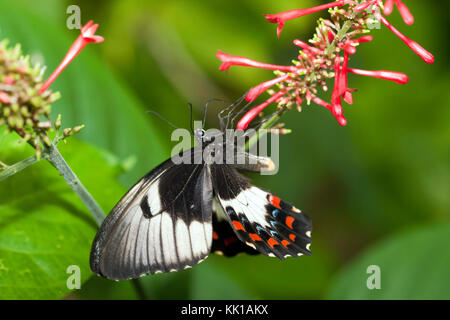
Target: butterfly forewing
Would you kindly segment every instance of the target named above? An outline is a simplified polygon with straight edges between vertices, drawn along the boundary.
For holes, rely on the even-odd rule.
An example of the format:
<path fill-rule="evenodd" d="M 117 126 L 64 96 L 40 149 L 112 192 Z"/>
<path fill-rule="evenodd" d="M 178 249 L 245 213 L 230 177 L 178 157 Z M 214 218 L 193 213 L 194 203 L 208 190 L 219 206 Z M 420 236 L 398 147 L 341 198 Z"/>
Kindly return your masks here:
<path fill-rule="evenodd" d="M 198 164 L 180 164 L 176 165 L 169 159 L 140 180 L 119 202 L 104 221 L 93 243 L 91 254 L 91 269 L 96 273 L 111 279 L 119 280 L 134 278 L 150 273 L 165 272 L 184 269 L 200 262 L 209 254 L 212 243 L 212 219 L 211 215 L 212 197 L 212 186 L 208 167 Z"/>

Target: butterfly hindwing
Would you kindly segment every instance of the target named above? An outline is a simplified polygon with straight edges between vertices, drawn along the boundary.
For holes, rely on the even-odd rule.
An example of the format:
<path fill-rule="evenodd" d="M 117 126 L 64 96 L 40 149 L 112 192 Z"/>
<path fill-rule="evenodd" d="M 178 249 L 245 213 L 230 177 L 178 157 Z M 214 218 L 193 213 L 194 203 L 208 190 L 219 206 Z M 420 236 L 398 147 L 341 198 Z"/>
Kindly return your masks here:
<path fill-rule="evenodd" d="M 275 256 L 283 260 L 286 256 L 298 256 L 302 254 L 310 254 L 309 248 L 311 241 L 311 220 L 299 210 L 283 201 L 272 194 L 250 184 L 248 180 L 228 165 L 211 165 L 211 173 L 215 194 L 223 209 L 229 217 L 229 222 L 238 238 L 245 243 L 254 246 L 257 251 L 269 256 Z"/>
<path fill-rule="evenodd" d="M 184 269 L 200 262 L 209 254 L 212 243 L 212 218 L 211 214 L 212 198 L 212 188 L 209 168 L 203 165 L 189 164 L 175 164 L 169 159 L 153 170 L 139 181 L 116 205 L 103 223 L 94 241 L 91 252 L 91 269 L 96 273 L 111 279 L 120 280 L 134 278 L 150 273 L 165 272 Z"/>
<path fill-rule="evenodd" d="M 219 203 L 217 199 L 214 199 L 213 202 L 213 242 L 211 252 L 230 257 L 234 256 L 240 253 L 246 253 L 254 255 L 260 253 L 254 249 L 250 246 L 239 240 L 229 223 L 227 217 Z"/>

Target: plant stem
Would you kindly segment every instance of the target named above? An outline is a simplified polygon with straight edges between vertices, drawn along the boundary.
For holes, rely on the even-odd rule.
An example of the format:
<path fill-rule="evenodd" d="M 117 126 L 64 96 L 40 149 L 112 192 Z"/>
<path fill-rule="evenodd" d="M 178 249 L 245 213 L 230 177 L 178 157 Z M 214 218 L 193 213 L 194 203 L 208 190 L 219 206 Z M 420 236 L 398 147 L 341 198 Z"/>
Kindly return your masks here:
<path fill-rule="evenodd" d="M 3 170 L 0 171 L 0 181 L 1 181 L 9 177 L 26 168 L 30 165 L 39 161 L 36 157 L 37 156 L 31 156 L 14 164 L 10 166 L 6 166 Z"/>
<path fill-rule="evenodd" d="M 61 136 L 56 136 L 53 142 L 50 146 L 45 147 L 42 157 L 39 159 L 34 155 L 18 162 L 10 166 L 5 166 L 0 172 L 0 181 L 1 181 L 15 174 L 42 159 L 48 160 L 59 172 L 66 182 L 82 201 L 89 210 L 98 225 L 100 226 L 105 217 L 105 215 L 103 211 L 92 196 L 86 189 L 60 153 L 56 146 L 59 141 L 64 138 Z"/>
<path fill-rule="evenodd" d="M 345 35 L 352 25 L 352 21 L 350 19 L 343 24 L 341 29 L 340 29 L 335 37 L 332 42 L 326 50 L 325 53 L 326 55 L 331 56 L 331 55 L 333 52 L 337 42 L 345 36 Z"/>
<path fill-rule="evenodd" d="M 245 150 L 249 150 L 251 146 L 259 140 L 260 132 L 261 131 L 267 129 L 268 129 L 280 118 L 283 112 L 277 112 L 268 120 L 262 124 L 260 128 L 256 134 L 250 137 L 248 141 L 245 146 Z"/>
<path fill-rule="evenodd" d="M 93 216 L 97 224 L 100 225 L 104 219 L 105 215 L 103 211 L 92 196 L 83 185 L 79 179 L 72 170 L 63 157 L 60 153 L 56 146 L 53 144 L 46 148 L 44 153 L 46 158 L 59 172 L 67 183 L 78 196 L 89 210 Z"/>

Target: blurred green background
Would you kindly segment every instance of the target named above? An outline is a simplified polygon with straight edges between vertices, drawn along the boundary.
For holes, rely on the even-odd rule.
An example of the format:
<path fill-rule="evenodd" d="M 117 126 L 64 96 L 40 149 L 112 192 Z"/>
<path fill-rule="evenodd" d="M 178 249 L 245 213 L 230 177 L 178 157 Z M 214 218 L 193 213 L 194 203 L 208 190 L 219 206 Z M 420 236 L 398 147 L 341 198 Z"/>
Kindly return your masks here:
<path fill-rule="evenodd" d="M 89 249 L 97 228 L 86 210 L 49 164 L 41 162 L 0 183 L 0 297 L 4 299 L 163 299 L 450 299 L 450 102 L 448 2 L 404 0 L 416 19 L 413 26 L 405 26 L 396 8 L 388 18 L 397 28 L 432 52 L 436 59 L 435 64 L 427 65 L 386 28 L 373 31 L 374 41 L 361 45 L 349 63 L 351 67 L 373 70 L 381 69 L 405 72 L 411 79 L 406 86 L 377 79 L 349 75 L 349 86 L 357 89 L 354 105 L 343 105 L 349 125 L 341 127 L 327 110 L 313 104 L 285 114 L 282 120 L 294 133 L 281 137 L 279 174 L 272 176 L 252 177 L 256 184 L 266 188 L 303 210 L 313 219 L 313 256 L 279 261 L 269 257 L 240 255 L 232 259 L 213 255 L 191 270 L 145 277 L 138 281 L 114 282 L 92 275 L 88 267 Z M 48 66 L 47 75 L 57 66 L 79 31 L 66 29 L 67 6 L 79 4 L 83 24 L 91 19 L 100 24 L 97 34 L 105 37 L 104 43 L 87 47 L 51 87 L 63 96 L 53 107 L 53 116 L 63 113 L 63 126 L 86 125 L 85 129 L 61 148 L 61 152 L 107 213 L 128 188 L 139 178 L 169 156 L 174 142 L 170 141 L 171 127 L 144 112 L 149 109 L 157 111 L 178 126 L 189 127 L 188 101 L 194 104 L 195 118 L 200 119 L 205 102 L 212 98 L 237 99 L 252 86 L 273 77 L 271 71 L 234 67 L 226 72 L 219 72 L 220 61 L 215 57 L 217 50 L 275 64 L 288 64 L 298 53 L 291 40 L 312 38 L 317 18 L 328 16 L 325 11 L 286 23 L 279 40 L 276 36 L 276 26 L 267 22 L 262 14 L 318 5 L 326 1 L 261 0 L 231 1 L 51 1 L 0 0 L 0 37 L 22 45 L 23 50 Z M 32 154 L 31 148 L 15 143 L 14 135 L 8 135 L 0 146 L 0 160 L 10 164 Z M 83 282 L 80 290 L 68 290 L 66 284 L 68 265 L 80 265 Z M 366 285 L 370 264 L 381 268 L 381 290 L 369 290 Z M 208 114 L 208 127 L 218 127 L 217 112 L 224 105 L 217 102 Z"/>

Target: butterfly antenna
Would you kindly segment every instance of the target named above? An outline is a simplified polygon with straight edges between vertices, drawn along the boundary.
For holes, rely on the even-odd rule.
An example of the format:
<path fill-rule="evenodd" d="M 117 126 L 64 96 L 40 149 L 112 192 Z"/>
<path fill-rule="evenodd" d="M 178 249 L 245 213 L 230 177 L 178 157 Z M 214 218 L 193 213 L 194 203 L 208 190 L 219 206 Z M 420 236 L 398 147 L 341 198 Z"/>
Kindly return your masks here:
<path fill-rule="evenodd" d="M 231 120 L 231 126 L 234 127 L 234 124 L 236 120 L 236 118 L 240 117 L 248 108 L 253 102 L 254 101 L 251 101 L 249 102 L 240 110 L 235 114 Z"/>
<path fill-rule="evenodd" d="M 193 107 L 192 103 L 188 103 L 188 105 L 190 109 L 190 127 L 192 134 L 194 133 L 193 126 Z"/>
<path fill-rule="evenodd" d="M 161 115 L 155 111 L 151 110 L 148 110 L 145 112 L 153 114 L 157 116 L 162 120 L 164 121 L 171 126 L 176 129 L 178 129 L 180 128 L 176 126 L 169 121 Z"/>
<path fill-rule="evenodd" d="M 240 105 L 245 98 L 245 97 L 247 93 L 245 93 L 242 97 L 237 100 L 227 107 L 226 107 L 219 112 L 219 118 L 223 118 L 221 119 L 228 118 L 230 114 L 231 113 L 232 113 L 235 108 Z M 228 112 L 229 113 L 225 116 L 222 115 L 226 112 Z"/>
<path fill-rule="evenodd" d="M 223 127 L 227 129 L 230 121 L 230 118 L 233 113 L 241 104 L 247 94 L 248 90 L 244 95 L 232 104 L 229 106 L 225 108 L 219 113 L 219 118 L 222 126 L 225 118 L 227 120 L 226 125 Z M 226 116 L 224 116 L 222 115 L 226 112 L 228 112 Z"/>
<path fill-rule="evenodd" d="M 283 109 L 280 109 L 271 114 L 266 116 L 263 118 L 257 121 L 254 121 L 254 123 L 252 127 L 256 131 L 260 129 L 262 125 L 270 120 L 273 116 L 277 114 L 280 115 L 283 111 Z"/>
<path fill-rule="evenodd" d="M 202 129 L 204 129 L 205 128 L 206 120 L 208 105 L 210 101 L 208 101 L 205 105 L 203 113 L 203 118 Z"/>
<path fill-rule="evenodd" d="M 214 101 L 222 102 L 226 103 L 230 103 L 230 101 L 225 99 L 216 98 L 212 98 L 208 100 L 205 105 L 204 110 L 203 129 L 205 126 L 206 122 L 207 110 L 210 103 Z M 222 119 L 221 114 L 223 110 L 219 112 L 218 117 L 221 124 L 221 127 L 223 122 Z"/>

